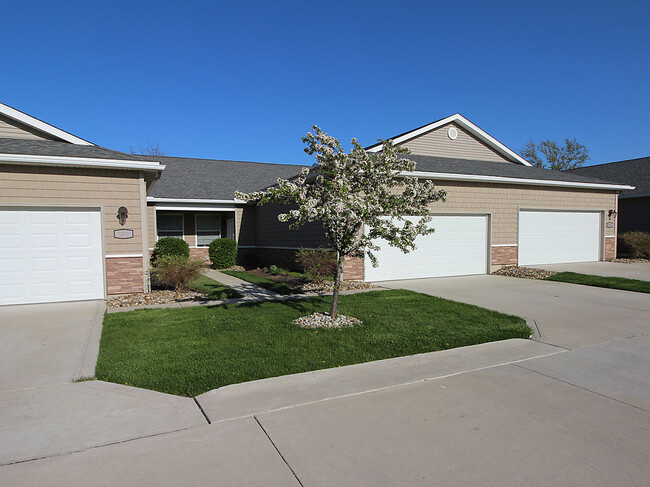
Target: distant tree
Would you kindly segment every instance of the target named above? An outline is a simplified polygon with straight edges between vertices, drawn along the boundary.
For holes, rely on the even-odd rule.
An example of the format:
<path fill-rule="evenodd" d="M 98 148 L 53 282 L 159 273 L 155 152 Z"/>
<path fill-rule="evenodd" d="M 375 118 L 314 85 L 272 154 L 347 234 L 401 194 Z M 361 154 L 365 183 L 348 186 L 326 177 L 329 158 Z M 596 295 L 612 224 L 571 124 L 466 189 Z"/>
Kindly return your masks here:
<path fill-rule="evenodd" d="M 130 150 L 131 154 L 136 154 L 156 156 L 165 156 L 167 152 L 161 149 L 157 142 L 155 146 L 148 142 L 145 148 L 140 144 L 138 144 L 138 147 L 130 146 Z"/>
<path fill-rule="evenodd" d="M 564 146 L 560 147 L 555 141 L 545 140 L 536 145 L 533 141 L 529 141 L 519 153 L 536 167 L 558 170 L 565 170 L 580 167 L 590 158 L 588 149 L 583 145 L 578 143 L 576 139 L 570 140 L 565 138 Z M 538 155 L 538 150 L 542 155 Z"/>

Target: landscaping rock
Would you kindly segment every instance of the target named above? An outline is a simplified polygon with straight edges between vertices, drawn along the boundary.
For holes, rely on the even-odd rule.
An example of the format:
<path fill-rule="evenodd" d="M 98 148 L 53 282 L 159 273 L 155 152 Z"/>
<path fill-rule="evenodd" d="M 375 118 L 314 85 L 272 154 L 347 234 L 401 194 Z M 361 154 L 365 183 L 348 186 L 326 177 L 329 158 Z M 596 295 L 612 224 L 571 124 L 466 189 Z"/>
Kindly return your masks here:
<path fill-rule="evenodd" d="M 620 263 L 643 263 L 650 264 L 650 259 L 644 258 L 616 258 L 614 259 L 610 259 L 606 260 L 609 262 Z"/>
<path fill-rule="evenodd" d="M 303 328 L 338 328 L 351 327 L 356 325 L 363 324 L 360 320 L 340 314 L 339 313 L 335 319 L 332 319 L 329 313 L 313 313 L 313 314 L 293 320 L 293 323 Z"/>
<path fill-rule="evenodd" d="M 513 277 L 529 279 L 544 279 L 553 275 L 557 272 L 540 269 L 515 266 L 506 266 L 492 273 L 493 275 L 497 275 L 509 277 Z"/>
<path fill-rule="evenodd" d="M 301 287 L 302 292 L 330 293 L 334 291 L 334 282 L 328 281 L 322 282 L 312 282 L 304 284 Z M 345 291 L 367 289 L 372 289 L 378 287 L 371 284 L 358 281 L 342 281 L 340 290 Z"/>
<path fill-rule="evenodd" d="M 107 307 L 114 308 L 141 306 L 159 304 L 164 304 L 187 301 L 204 301 L 209 299 L 206 294 L 190 291 L 178 293 L 171 290 L 156 290 L 149 293 L 137 293 L 112 296 L 107 299 Z"/>

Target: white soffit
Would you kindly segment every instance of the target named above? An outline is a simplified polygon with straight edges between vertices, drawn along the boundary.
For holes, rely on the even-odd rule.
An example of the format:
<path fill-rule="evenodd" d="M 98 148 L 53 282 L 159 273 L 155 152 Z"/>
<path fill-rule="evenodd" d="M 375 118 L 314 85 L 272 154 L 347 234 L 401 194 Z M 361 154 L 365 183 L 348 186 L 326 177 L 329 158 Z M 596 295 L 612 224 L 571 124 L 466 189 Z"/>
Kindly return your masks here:
<path fill-rule="evenodd" d="M 530 163 L 516 153 L 458 113 L 450 116 L 391 139 L 396 144 L 402 143 L 442 126 L 452 122 L 456 123 L 483 142 L 497 151 L 523 165 L 532 166 Z M 369 152 L 379 152 L 382 148 L 382 144 L 376 144 L 365 149 Z"/>
<path fill-rule="evenodd" d="M 4 104 L 0 103 L 0 114 L 28 126 L 32 128 L 73 144 L 80 145 L 94 146 L 95 144 L 80 138 L 42 121 Z"/>

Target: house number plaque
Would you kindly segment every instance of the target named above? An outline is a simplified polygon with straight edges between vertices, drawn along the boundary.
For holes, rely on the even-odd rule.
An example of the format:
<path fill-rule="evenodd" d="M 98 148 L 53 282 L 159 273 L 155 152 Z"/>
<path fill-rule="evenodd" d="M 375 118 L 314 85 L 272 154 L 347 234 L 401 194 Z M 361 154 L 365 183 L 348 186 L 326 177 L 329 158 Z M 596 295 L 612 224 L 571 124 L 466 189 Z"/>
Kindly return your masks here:
<path fill-rule="evenodd" d="M 119 239 L 126 239 L 133 238 L 134 234 L 133 230 L 129 229 L 120 229 L 118 230 L 114 230 L 114 238 Z"/>
<path fill-rule="evenodd" d="M 614 227 L 614 223 L 612 222 L 607 222 L 606 225 L 607 228 L 612 228 Z"/>

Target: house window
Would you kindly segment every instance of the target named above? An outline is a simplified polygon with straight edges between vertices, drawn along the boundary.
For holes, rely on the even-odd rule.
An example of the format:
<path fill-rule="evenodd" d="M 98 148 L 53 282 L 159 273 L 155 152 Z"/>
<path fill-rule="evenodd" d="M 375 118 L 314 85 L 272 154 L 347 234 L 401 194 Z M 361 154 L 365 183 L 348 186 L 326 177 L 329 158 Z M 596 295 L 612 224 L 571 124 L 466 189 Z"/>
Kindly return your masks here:
<path fill-rule="evenodd" d="M 158 239 L 165 237 L 173 237 L 183 239 L 184 234 L 183 219 L 183 214 L 175 214 L 157 213 L 157 235 Z"/>
<path fill-rule="evenodd" d="M 221 238 L 221 220 L 220 215 L 209 215 L 198 214 L 196 217 L 196 235 L 197 247 L 206 247 L 215 239 Z"/>

